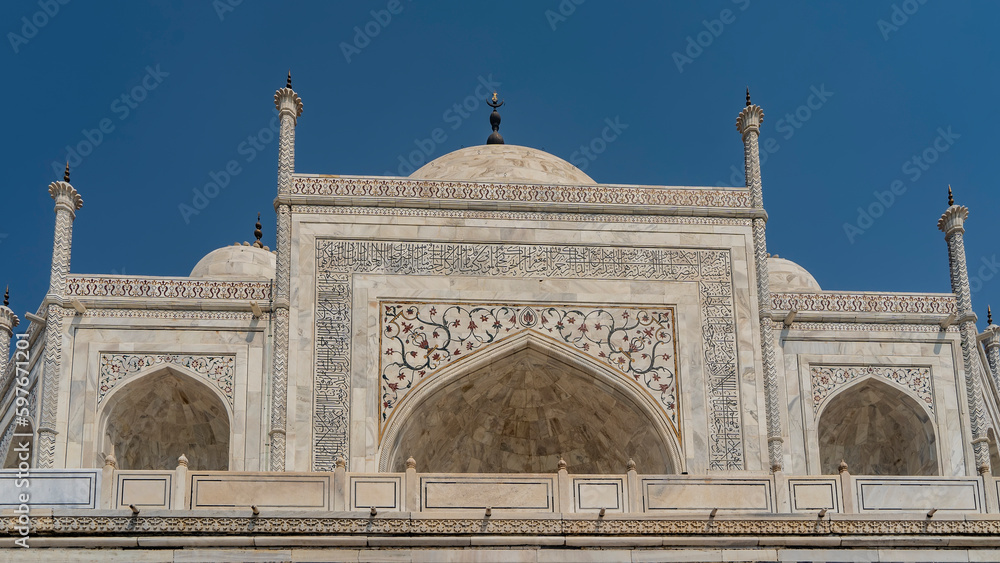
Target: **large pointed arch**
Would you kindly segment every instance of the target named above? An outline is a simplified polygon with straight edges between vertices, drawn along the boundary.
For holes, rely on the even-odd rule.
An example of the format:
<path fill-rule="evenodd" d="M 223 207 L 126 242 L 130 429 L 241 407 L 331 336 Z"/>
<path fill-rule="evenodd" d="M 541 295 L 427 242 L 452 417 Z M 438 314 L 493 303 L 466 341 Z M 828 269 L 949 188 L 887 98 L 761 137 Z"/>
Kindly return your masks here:
<path fill-rule="evenodd" d="M 940 466 L 935 428 L 932 413 L 909 393 L 897 386 L 875 377 L 867 377 L 851 383 L 829 398 L 818 413 L 817 434 L 822 474 L 836 474 L 841 461 L 846 461 L 852 473 L 872 475 L 940 475 Z"/>
<path fill-rule="evenodd" d="M 228 470 L 231 464 L 230 453 L 232 413 L 226 398 L 218 389 L 202 380 L 199 376 L 177 365 L 157 365 L 129 378 L 106 396 L 99 414 L 101 437 L 105 453 L 114 453 L 120 469 L 171 469 L 176 466 L 178 457 L 182 454 L 186 456 L 192 469 L 207 470 Z"/>
<path fill-rule="evenodd" d="M 683 461 L 679 440 L 662 410 L 635 384 L 577 352 L 529 330 L 494 344 L 462 363 L 446 367 L 418 387 L 395 414 L 379 444 L 379 466 L 382 471 L 402 470 L 408 457 L 413 455 L 422 471 L 445 472 L 549 472 L 555 470 L 559 457 L 563 455 L 573 471 L 581 473 L 621 473 L 630 457 L 647 473 L 670 473 L 682 471 Z"/>

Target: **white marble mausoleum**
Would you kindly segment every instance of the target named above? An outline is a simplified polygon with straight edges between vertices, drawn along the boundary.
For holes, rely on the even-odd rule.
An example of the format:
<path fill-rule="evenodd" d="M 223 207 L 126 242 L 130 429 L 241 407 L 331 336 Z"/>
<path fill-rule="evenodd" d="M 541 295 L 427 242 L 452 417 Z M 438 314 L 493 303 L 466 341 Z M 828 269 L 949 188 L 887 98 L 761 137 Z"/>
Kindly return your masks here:
<path fill-rule="evenodd" d="M 92 220 L 69 173 L 47 187 L 56 204 L 50 287 L 38 309 L 18 317 L 6 299 L 0 310 L 0 335 L 14 354 L 0 358 L 2 561 L 92 560 L 133 561 L 325 561 L 1000 560 L 999 454 L 1000 327 L 973 312 L 963 239 L 968 209 L 949 200 L 938 223 L 952 292 L 937 294 L 827 291 L 801 266 L 768 253 L 758 140 L 763 111 L 748 98 L 735 123 L 744 146 L 746 185 L 735 188 L 601 184 L 561 158 L 533 148 L 503 143 L 496 95 L 488 144 L 451 151 L 406 177 L 356 176 L 295 169 L 295 131 L 304 106 L 289 79 L 273 97 L 281 119 L 273 251 L 257 240 L 192 257 L 190 274 L 164 277 L 78 273 L 70 265 L 73 220 Z"/>

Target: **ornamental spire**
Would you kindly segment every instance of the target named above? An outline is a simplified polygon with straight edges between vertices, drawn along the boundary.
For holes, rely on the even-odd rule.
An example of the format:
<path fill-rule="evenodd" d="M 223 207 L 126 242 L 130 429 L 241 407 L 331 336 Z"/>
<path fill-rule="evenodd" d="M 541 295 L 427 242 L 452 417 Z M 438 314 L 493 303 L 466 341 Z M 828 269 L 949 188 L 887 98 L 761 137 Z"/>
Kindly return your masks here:
<path fill-rule="evenodd" d="M 954 201 L 952 191 L 950 184 L 948 186 L 948 203 L 949 207 L 954 205 Z"/>
<path fill-rule="evenodd" d="M 487 105 L 493 108 L 493 110 L 490 116 L 490 121 L 493 132 L 490 135 L 487 140 L 487 144 L 504 144 L 504 138 L 498 133 L 501 118 L 497 110 L 500 107 L 504 104 L 504 100 L 498 101 L 498 97 L 496 91 L 492 94 L 492 99 L 487 101 Z"/>
<path fill-rule="evenodd" d="M 292 82 L 290 69 L 288 72 L 286 84 L 286 88 L 292 89 Z"/>
<path fill-rule="evenodd" d="M 987 325 L 991 325 L 993 324 L 992 319 L 991 308 L 988 304 L 988 306 Z"/>
<path fill-rule="evenodd" d="M 262 226 L 260 222 L 260 214 L 258 211 L 257 217 L 257 221 L 255 225 L 254 235 L 256 240 L 253 244 L 254 247 L 262 248 L 263 246 L 261 241 L 262 235 Z"/>
<path fill-rule="evenodd" d="M 9 307 L 9 285 L 7 285 L 5 291 L 3 303 L 4 308 L 5 307 Z"/>
<path fill-rule="evenodd" d="M 70 168 L 67 160 L 66 164 L 63 181 L 64 181 L 68 183 L 70 182 Z"/>
<path fill-rule="evenodd" d="M 750 90 L 749 92 L 749 88 L 747 85 L 746 92 L 746 106 L 748 107 L 752 105 L 751 101 Z"/>

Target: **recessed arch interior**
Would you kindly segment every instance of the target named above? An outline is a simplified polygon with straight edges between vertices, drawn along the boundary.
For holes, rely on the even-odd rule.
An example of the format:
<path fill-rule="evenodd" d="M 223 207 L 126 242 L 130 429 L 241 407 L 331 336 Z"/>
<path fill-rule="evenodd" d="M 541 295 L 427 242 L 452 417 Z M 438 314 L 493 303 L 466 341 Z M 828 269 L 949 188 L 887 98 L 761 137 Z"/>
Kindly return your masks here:
<path fill-rule="evenodd" d="M 197 470 L 229 470 L 230 418 L 224 401 L 203 382 L 169 368 L 164 368 L 130 380 L 108 397 L 102 412 L 102 424 L 106 452 L 115 454 L 119 469 L 174 469 L 181 454 L 188 458 L 190 468 Z"/>
<path fill-rule="evenodd" d="M 939 471 L 934 427 L 928 412 L 914 399 L 902 390 L 871 377 L 843 390 L 830 399 L 820 416 L 817 429 L 822 474 L 836 474 L 841 460 L 846 461 L 853 475 L 900 475 L 923 476 L 937 475 Z"/>
<path fill-rule="evenodd" d="M 675 452 L 649 408 L 621 389 L 626 382 L 616 383 L 536 343 L 511 347 L 488 362 L 480 362 L 425 393 L 397 422 L 398 431 L 387 436 L 389 441 L 383 451 L 384 470 L 403 471 L 407 457 L 414 457 L 420 471 L 452 473 L 477 472 L 487 473 L 554 472 L 561 455 L 573 473 L 623 473 L 628 459 L 633 458 L 644 473 L 676 473 Z"/>

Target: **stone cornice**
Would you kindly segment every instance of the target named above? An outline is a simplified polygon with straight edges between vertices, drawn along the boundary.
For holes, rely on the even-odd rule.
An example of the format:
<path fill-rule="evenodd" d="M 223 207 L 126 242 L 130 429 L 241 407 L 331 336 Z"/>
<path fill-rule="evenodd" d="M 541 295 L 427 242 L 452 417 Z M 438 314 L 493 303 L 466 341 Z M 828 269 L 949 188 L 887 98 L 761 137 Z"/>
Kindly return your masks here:
<path fill-rule="evenodd" d="M 270 280 L 258 281 L 240 281 L 176 278 L 93 276 L 71 275 L 67 279 L 67 297 L 108 298 L 127 299 L 188 300 L 194 299 L 216 301 L 229 300 L 252 301 L 267 301 L 271 296 L 271 284 Z"/>
<path fill-rule="evenodd" d="M 300 175 L 294 175 L 289 197 L 276 200 L 275 204 L 419 207 L 424 208 L 505 210 L 518 211 L 583 212 L 604 214 L 687 215 L 745 217 L 753 218 L 767 215 L 752 208 L 750 193 L 746 188 L 727 188 L 606 185 L 572 186 L 436 181 L 389 177 Z"/>
<path fill-rule="evenodd" d="M 362 538 L 395 536 L 444 538 L 459 535 L 508 536 L 571 536 L 575 537 L 658 536 L 691 537 L 695 543 L 715 539 L 770 536 L 776 541 L 783 536 L 803 537 L 836 536 L 846 537 L 907 536 L 911 542 L 925 538 L 929 544 L 939 545 L 942 537 L 982 538 L 1000 546 L 1000 521 L 994 517 L 962 514 L 929 518 L 923 513 L 852 515 L 831 514 L 819 519 L 812 513 L 800 515 L 717 515 L 685 513 L 667 516 L 644 514 L 598 515 L 525 514 L 484 518 L 480 515 L 457 516 L 413 515 L 403 512 L 372 517 L 368 512 L 301 512 L 286 516 L 250 516 L 249 512 L 195 511 L 174 512 L 152 511 L 134 517 L 130 511 L 47 510 L 31 516 L 31 543 L 48 538 L 64 538 L 58 545 L 70 547 L 74 539 L 84 546 L 86 538 L 147 537 L 170 537 L 183 536 L 193 542 L 196 535 L 294 537 L 337 535 Z M 0 529 L 9 537 L 16 534 L 17 515 L 0 516 Z"/>
<path fill-rule="evenodd" d="M 872 322 L 893 322 L 886 314 L 908 315 L 905 319 L 900 318 L 900 322 L 916 322 L 920 324 L 919 315 L 927 315 L 927 322 L 938 322 L 946 316 L 957 313 L 957 304 L 953 294 L 916 294 L 853 292 L 823 292 L 821 293 L 772 293 L 772 309 L 776 312 L 786 313 L 793 310 L 798 312 L 796 319 L 807 312 L 828 313 L 879 314 Z M 860 321 L 861 315 L 855 315 Z"/>

